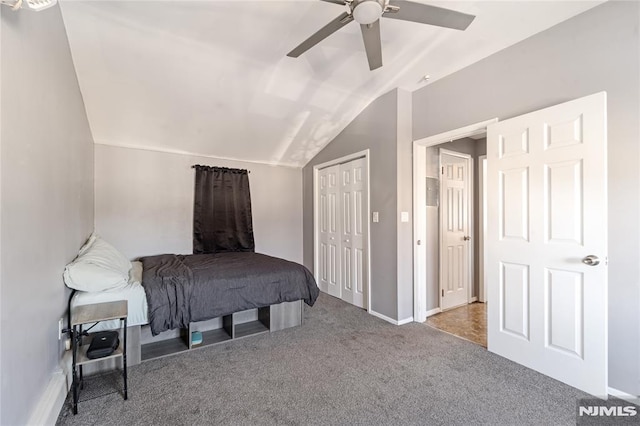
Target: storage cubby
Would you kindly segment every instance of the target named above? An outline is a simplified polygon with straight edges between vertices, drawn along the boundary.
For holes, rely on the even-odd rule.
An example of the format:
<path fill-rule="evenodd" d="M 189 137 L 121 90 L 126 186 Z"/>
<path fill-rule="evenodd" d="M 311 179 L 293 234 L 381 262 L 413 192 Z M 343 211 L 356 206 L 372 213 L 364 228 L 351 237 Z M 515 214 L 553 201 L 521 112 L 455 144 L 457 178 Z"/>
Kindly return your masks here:
<path fill-rule="evenodd" d="M 271 313 L 272 305 L 261 308 L 238 312 L 221 317 L 221 327 L 211 330 L 198 330 L 198 322 L 189 323 L 189 328 L 180 330 L 180 336 L 141 345 L 142 361 L 158 358 L 182 352 L 232 340 L 264 333 L 271 331 Z M 191 342 L 191 335 L 193 331 L 200 331 L 202 335 L 202 343 L 194 345 Z"/>
<path fill-rule="evenodd" d="M 180 336 L 157 341 L 141 345 L 141 360 L 144 361 L 171 355 L 193 349 L 222 343 L 227 341 L 283 329 L 277 325 L 271 327 L 272 319 L 274 315 L 278 318 L 284 314 L 283 305 L 292 305 L 285 313 L 291 317 L 289 326 L 300 325 L 302 316 L 301 301 L 284 303 L 235 313 L 221 317 L 219 328 L 208 330 L 199 330 L 198 325 L 202 323 L 194 322 L 190 323 L 188 328 L 180 330 Z M 191 341 L 192 331 L 200 331 L 202 335 L 202 343 L 193 345 Z M 278 325 L 283 321 L 279 318 Z"/>
<path fill-rule="evenodd" d="M 185 341 L 181 337 L 175 338 L 167 339 L 141 345 L 141 360 L 144 361 L 178 353 L 188 350 L 189 348 Z"/>
<path fill-rule="evenodd" d="M 245 322 L 235 321 L 236 317 L 240 317 L 242 313 L 234 313 L 233 338 L 240 338 L 263 333 L 270 331 L 270 307 L 265 307 L 257 309 L 257 319 Z"/>
<path fill-rule="evenodd" d="M 195 345 L 192 344 L 191 337 L 193 331 L 201 331 L 197 329 L 197 323 L 191 322 L 188 329 L 183 330 L 182 338 L 184 342 L 188 347 L 190 349 L 201 347 L 224 342 L 233 339 L 233 328 L 232 315 L 222 316 L 222 327 L 217 329 L 202 331 L 202 343 Z"/>

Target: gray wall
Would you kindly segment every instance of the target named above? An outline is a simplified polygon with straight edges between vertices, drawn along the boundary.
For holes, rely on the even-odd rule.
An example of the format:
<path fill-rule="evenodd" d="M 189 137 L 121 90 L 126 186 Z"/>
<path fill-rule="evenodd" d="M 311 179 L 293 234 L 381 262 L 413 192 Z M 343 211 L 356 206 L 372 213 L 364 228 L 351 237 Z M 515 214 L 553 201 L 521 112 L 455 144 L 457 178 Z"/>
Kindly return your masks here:
<path fill-rule="evenodd" d="M 486 139 L 461 138 L 448 143 L 426 148 L 426 176 L 440 179 L 441 175 L 439 171 L 439 152 L 440 148 L 470 155 L 473 160 L 474 175 L 473 202 L 473 208 L 474 234 L 472 239 L 474 246 L 474 274 L 472 278 L 472 295 L 477 297 L 479 288 L 479 264 L 478 260 L 479 238 L 479 174 L 478 156 L 486 153 Z M 439 207 L 428 207 L 426 209 L 426 222 L 427 236 L 425 253 L 426 257 L 426 278 L 427 298 L 426 305 L 429 310 L 439 307 Z"/>
<path fill-rule="evenodd" d="M 379 223 L 371 223 L 371 282 L 372 310 L 397 320 L 398 310 L 397 271 L 397 157 L 397 91 L 393 90 L 375 100 L 331 142 L 303 168 L 304 265 L 313 271 L 314 248 L 313 242 L 313 166 L 353 153 L 370 149 L 370 199 L 371 211 L 379 212 Z"/>
<path fill-rule="evenodd" d="M 58 365 L 62 350 L 57 337 L 58 319 L 65 314 L 68 294 L 62 280 L 63 267 L 72 259 L 93 228 L 93 143 L 74 69 L 60 11 L 57 7 L 37 13 L 26 11 L 13 12 L 5 7 L 0 8 L 1 54 L 1 164 L 1 270 L 0 274 L 1 326 L 1 425 L 25 425 Z"/>
<path fill-rule="evenodd" d="M 504 119 L 598 92 L 607 90 L 608 98 L 609 278 L 609 386 L 636 395 L 640 393 L 639 373 L 640 299 L 640 240 L 640 208 L 639 95 L 640 91 L 639 40 L 638 30 L 640 2 L 608 2 L 506 49 L 413 93 L 413 138 L 418 139 L 495 117 Z"/>
<path fill-rule="evenodd" d="M 412 124 L 412 93 L 398 88 L 397 93 L 398 104 L 397 109 L 397 197 L 397 283 L 398 307 L 397 320 L 403 322 L 413 320 L 413 300 L 414 296 L 413 273 L 413 228 L 411 218 L 413 214 L 413 197 Z M 401 222 L 401 212 L 408 212 L 409 221 Z"/>
<path fill-rule="evenodd" d="M 253 223 L 256 251 L 302 263 L 302 169 L 234 161 L 100 145 L 95 146 L 95 219 L 97 232 L 131 259 L 141 256 L 166 253 L 192 253 L 194 178 L 193 164 L 199 164 L 248 169 L 252 203 Z"/>

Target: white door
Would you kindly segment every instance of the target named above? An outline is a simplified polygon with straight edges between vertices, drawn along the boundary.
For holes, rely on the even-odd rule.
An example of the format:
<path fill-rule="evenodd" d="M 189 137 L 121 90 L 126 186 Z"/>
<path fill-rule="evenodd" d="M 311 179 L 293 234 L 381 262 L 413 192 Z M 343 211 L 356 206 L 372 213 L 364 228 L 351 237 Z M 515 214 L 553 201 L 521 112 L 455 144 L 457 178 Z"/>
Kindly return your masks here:
<path fill-rule="evenodd" d="M 488 126 L 487 153 L 487 188 L 486 281 L 488 288 L 488 349 L 493 352 L 596 396 L 607 397 L 607 240 L 606 93 L 600 93 Z"/>
<path fill-rule="evenodd" d="M 462 305 L 468 303 L 468 291 L 470 287 L 470 204 L 470 156 L 440 149 L 441 177 L 440 238 L 440 306 L 443 310 Z"/>
<path fill-rule="evenodd" d="M 339 282 L 340 278 L 340 253 L 339 244 L 340 240 L 339 187 L 338 181 L 339 167 L 337 165 L 320 170 L 318 174 L 318 197 L 319 221 L 318 225 L 319 251 L 318 255 L 319 265 L 319 288 L 323 291 L 337 297 L 341 295 Z"/>
<path fill-rule="evenodd" d="M 340 165 L 341 223 L 341 250 L 342 254 L 341 265 L 341 296 L 343 300 L 364 309 L 364 284 L 367 279 L 367 271 L 365 255 L 365 228 L 367 218 L 365 208 L 367 204 L 366 191 L 366 160 L 362 158 Z"/>

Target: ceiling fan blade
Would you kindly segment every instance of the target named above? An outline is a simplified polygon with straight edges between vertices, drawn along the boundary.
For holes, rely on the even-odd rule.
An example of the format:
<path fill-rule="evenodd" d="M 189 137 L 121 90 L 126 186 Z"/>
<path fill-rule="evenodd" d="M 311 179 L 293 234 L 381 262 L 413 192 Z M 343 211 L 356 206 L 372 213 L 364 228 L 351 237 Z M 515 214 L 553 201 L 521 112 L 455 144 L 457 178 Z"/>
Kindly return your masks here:
<path fill-rule="evenodd" d="M 366 52 L 370 68 L 371 71 L 382 66 L 382 50 L 380 32 L 380 19 L 371 24 L 365 25 L 361 25 L 361 29 Z"/>
<path fill-rule="evenodd" d="M 346 5 L 347 3 L 345 1 L 341 0 L 320 0 L 322 1 L 330 3 L 332 3 L 340 5 Z"/>
<path fill-rule="evenodd" d="M 465 30 L 471 23 L 476 16 L 438 7 L 404 0 L 391 0 L 389 5 L 400 8 L 396 11 L 390 10 L 384 13 L 383 17 L 408 21 L 461 30 Z"/>
<path fill-rule="evenodd" d="M 344 12 L 319 30 L 286 55 L 288 56 L 296 58 L 323 40 L 349 23 L 353 21 L 353 17 L 348 13 Z"/>

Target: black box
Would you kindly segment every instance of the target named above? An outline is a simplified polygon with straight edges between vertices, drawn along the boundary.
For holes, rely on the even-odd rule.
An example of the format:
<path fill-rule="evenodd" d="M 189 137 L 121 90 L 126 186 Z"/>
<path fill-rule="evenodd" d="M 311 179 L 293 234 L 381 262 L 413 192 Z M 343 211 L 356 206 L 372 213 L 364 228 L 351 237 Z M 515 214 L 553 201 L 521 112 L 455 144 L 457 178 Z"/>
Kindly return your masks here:
<path fill-rule="evenodd" d="M 98 332 L 93 334 L 93 338 L 87 351 L 87 357 L 90 359 L 95 359 L 105 357 L 111 355 L 119 347 L 119 333 L 116 331 L 105 331 L 103 332 Z"/>

